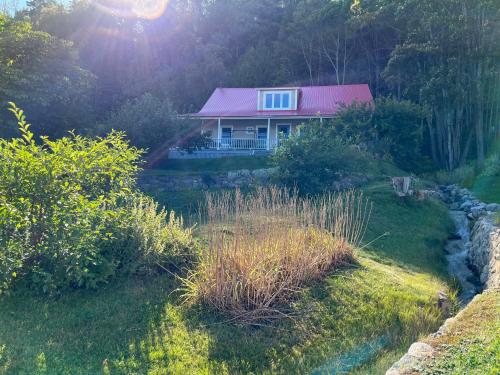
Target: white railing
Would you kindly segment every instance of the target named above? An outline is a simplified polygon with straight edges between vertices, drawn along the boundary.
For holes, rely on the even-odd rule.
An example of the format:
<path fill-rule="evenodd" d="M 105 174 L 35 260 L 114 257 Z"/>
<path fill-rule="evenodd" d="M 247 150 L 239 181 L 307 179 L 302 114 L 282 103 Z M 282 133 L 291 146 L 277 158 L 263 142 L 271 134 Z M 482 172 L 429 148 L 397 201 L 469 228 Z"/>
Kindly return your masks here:
<path fill-rule="evenodd" d="M 210 141 L 206 144 L 206 148 L 210 149 L 229 150 L 236 150 L 259 149 L 264 150 L 268 149 L 267 139 L 253 139 L 231 138 L 223 138 L 219 139 L 214 139 Z M 269 148 L 273 148 L 273 143 L 269 144 Z"/>

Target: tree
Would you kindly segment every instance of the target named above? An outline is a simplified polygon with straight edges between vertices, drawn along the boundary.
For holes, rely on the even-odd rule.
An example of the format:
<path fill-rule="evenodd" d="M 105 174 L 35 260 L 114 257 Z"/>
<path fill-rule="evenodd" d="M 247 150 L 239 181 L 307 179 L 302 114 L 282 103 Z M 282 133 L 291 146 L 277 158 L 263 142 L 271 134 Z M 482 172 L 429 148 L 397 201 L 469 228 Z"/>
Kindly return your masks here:
<path fill-rule="evenodd" d="M 409 25 L 406 39 L 395 48 L 384 73 L 385 78 L 393 88 L 397 85 L 403 85 L 406 97 L 428 107 L 427 124 L 433 157 L 437 164 L 449 170 L 464 164 L 470 153 L 472 142 L 475 138 L 476 159 L 479 167 L 483 166 L 485 151 L 488 143 L 485 139 L 486 124 L 498 123 L 498 86 L 500 70 L 500 47 L 498 43 L 500 36 L 500 4 L 496 1 L 485 0 L 477 1 L 450 0 L 442 1 L 429 0 L 416 2 L 412 0 L 404 2 L 400 15 Z"/>
<path fill-rule="evenodd" d="M 56 38 L 44 32 L 34 31 L 30 23 L 13 19 L 5 16 L 0 23 L 0 102 L 15 100 L 29 110 L 33 117 L 37 122 L 36 129 L 50 135 L 59 136 L 72 129 L 83 129 L 87 127 L 93 122 L 92 93 L 94 78 L 92 74 L 80 68 L 75 56 L 76 52 L 70 42 Z M 5 136 L 11 134 L 6 128 L 1 128 L 0 134 Z M 6 113 L 0 113 L 0 120 L 6 121 Z"/>

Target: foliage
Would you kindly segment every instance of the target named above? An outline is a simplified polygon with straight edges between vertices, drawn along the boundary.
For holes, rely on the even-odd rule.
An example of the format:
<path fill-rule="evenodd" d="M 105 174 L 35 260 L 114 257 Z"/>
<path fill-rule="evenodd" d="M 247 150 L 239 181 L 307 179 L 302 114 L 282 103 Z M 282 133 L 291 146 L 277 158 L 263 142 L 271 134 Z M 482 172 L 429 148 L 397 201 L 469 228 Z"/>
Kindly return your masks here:
<path fill-rule="evenodd" d="M 92 126 L 94 119 L 91 96 L 95 79 L 94 75 L 78 66 L 77 53 L 72 42 L 57 38 L 45 32 L 34 30 L 30 22 L 13 19 L 0 15 L 0 106 L 4 106 L 7 100 L 15 101 L 31 114 L 36 120 L 35 130 L 41 134 L 49 134 L 53 136 L 63 136 L 68 130 L 77 129 L 81 131 Z M 2 126 L 0 130 L 0 136 L 5 137 L 14 135 L 14 126 L 10 127 Z M 0 116 L 0 123 L 10 123 L 6 111 L 1 111 Z"/>
<path fill-rule="evenodd" d="M 446 289 L 446 265 L 441 247 L 449 234 L 447 209 L 437 202 L 429 201 L 408 205 L 398 202 L 386 181 L 372 185 L 367 193 L 373 203 L 372 219 L 368 223 L 367 242 L 390 230 L 390 234 L 369 244 L 369 254 L 364 251 L 357 253 L 359 264 L 326 275 L 325 280 L 308 285 L 291 305 L 293 320 L 284 319 L 271 326 L 251 327 L 228 324 L 227 318 L 202 307 L 183 304 L 176 290 L 180 287 L 172 277 L 157 276 L 121 278 L 92 292 L 81 290 L 65 294 L 54 300 L 25 291 L 18 291 L 15 296 L 0 297 L 0 347 L 5 347 L 0 365 L 0 374 L 32 374 L 37 372 L 37 356 L 44 353 L 49 373 L 94 374 L 108 371 L 112 374 L 161 373 L 167 367 L 172 374 L 209 373 L 227 374 L 240 373 L 311 373 L 325 364 L 360 374 L 376 374 L 372 363 L 384 362 L 383 372 L 412 342 L 437 329 L 443 321 L 435 307 L 437 292 Z M 353 356 L 364 348 L 376 348 L 364 356 Z M 352 367 L 363 363 L 364 367 L 358 373 Z M 183 192 L 170 193 L 172 201 Z M 378 343 L 386 344 L 380 352 Z"/>
<path fill-rule="evenodd" d="M 174 211 L 167 212 L 164 208 L 159 210 L 158 204 L 150 197 L 140 195 L 134 197 L 129 206 L 130 212 L 121 229 L 121 236 L 125 233 L 128 237 L 127 246 L 121 249 L 124 254 L 130 252 L 129 260 L 131 267 L 139 267 L 142 271 L 151 272 L 159 267 L 163 268 L 168 265 L 173 265 L 177 268 L 188 261 L 194 260 L 196 245 L 192 233 L 192 228 L 185 228 L 182 217 L 176 217 Z"/>
<path fill-rule="evenodd" d="M 188 151 L 186 152 L 191 153 L 197 150 L 203 149 L 207 147 L 207 146 L 212 140 L 211 136 L 207 134 L 199 132 L 199 129 L 195 129 L 195 131 L 189 134 L 182 139 L 177 145 L 178 148 L 183 151 Z"/>
<path fill-rule="evenodd" d="M 405 94 L 406 98 L 428 107 L 427 123 L 431 154 L 436 163 L 443 169 L 451 170 L 464 164 L 473 149 L 475 153 L 479 166 L 482 167 L 488 147 L 498 134 L 500 127 L 493 125 L 498 122 L 500 93 L 499 66 L 500 49 L 497 41 L 500 37 L 500 6 L 497 0 L 479 0 L 471 2 L 456 0 L 437 1 L 433 0 L 418 1 L 410 0 L 404 2 L 395 16 L 407 24 L 406 35 L 393 51 L 383 74 L 390 86 Z"/>
<path fill-rule="evenodd" d="M 23 113 L 12 104 L 11 111 L 17 116 L 21 137 L 10 140 L 0 139 L 0 245 L 3 250 L 0 254 L 0 290 L 8 290 L 16 280 L 22 281 L 48 292 L 69 287 L 94 288 L 126 268 L 129 262 L 152 264 L 150 258 L 154 255 L 162 258 L 165 254 L 178 255 L 189 243 L 190 232 L 184 232 L 180 221 L 171 216 L 168 223 L 162 223 L 166 212 L 156 213 L 156 205 L 148 200 L 134 198 L 135 177 L 139 169 L 138 164 L 142 151 L 128 145 L 123 134 L 114 132 L 103 138 L 91 139 L 73 135 L 53 141 L 46 137 L 41 137 L 41 143 L 36 142 Z"/>
<path fill-rule="evenodd" d="M 482 172 L 481 173 L 482 176 L 489 177 L 500 176 L 500 152 L 496 152 L 486 159 L 484 168 Z"/>
<path fill-rule="evenodd" d="M 441 170 L 436 172 L 435 177 L 437 182 L 442 185 L 458 184 L 465 185 L 469 184 L 470 182 L 474 180 L 475 172 L 474 167 L 470 166 L 465 166 L 456 169 L 452 171 L 447 171 Z"/>
<path fill-rule="evenodd" d="M 295 135 L 278 150 L 274 159 L 279 168 L 279 179 L 286 184 L 296 184 L 305 192 L 316 192 L 331 186 L 345 174 L 372 172 L 373 158 L 393 160 L 397 166 L 403 169 L 421 171 L 429 168 L 429 160 L 422 156 L 423 141 L 422 132 L 422 109 L 407 101 L 398 101 L 388 98 L 378 98 L 374 104 L 375 108 L 369 104 L 354 104 L 339 111 L 332 120 L 312 121 L 302 127 L 299 135 Z"/>
<path fill-rule="evenodd" d="M 374 96 L 410 100 L 426 109 L 417 127 L 406 117 L 397 119 L 394 113 L 380 119 L 392 121 L 382 132 L 393 132 L 409 126 L 409 133 L 380 139 L 380 148 L 399 156 L 398 165 L 406 169 L 427 170 L 429 158 L 441 169 L 451 170 L 464 165 L 476 156 L 481 167 L 499 133 L 500 99 L 499 61 L 500 9 L 497 0 L 481 0 L 465 3 L 461 0 L 368 0 L 358 1 L 302 0 L 277 2 L 273 0 L 235 0 L 191 1 L 187 7 L 184 0 L 157 1 L 157 7 L 135 7 L 133 2 L 117 3 L 108 1 L 104 7 L 85 0 L 77 0 L 66 6 L 50 1 L 31 1 L 15 18 L 4 15 L 0 24 L 0 56 L 6 56 L 0 66 L 0 100 L 16 100 L 28 110 L 47 136 L 61 136 L 71 126 L 81 133 L 95 134 L 96 124 L 106 124 L 115 113 L 126 112 L 117 118 L 127 123 L 131 105 L 149 93 L 158 100 L 158 109 L 171 102 L 171 112 L 192 113 L 199 109 L 215 87 L 257 87 L 368 83 Z M 171 116 L 165 116 L 162 120 L 127 126 L 138 145 L 152 149 L 158 145 L 151 135 L 144 139 L 139 129 L 149 130 Z M 184 135 L 170 129 L 157 135 L 169 146 Z M 129 118 L 143 122 L 135 113 Z"/>
<path fill-rule="evenodd" d="M 300 136 L 292 135 L 276 152 L 273 159 L 278 167 L 277 178 L 287 186 L 297 186 L 302 193 L 314 193 L 329 189 L 346 173 L 367 171 L 367 166 L 370 156 L 359 147 L 348 143 L 337 135 L 336 131 L 331 123 L 315 121 L 311 121 L 300 129 Z"/>
<path fill-rule="evenodd" d="M 113 130 L 124 131 L 132 144 L 137 147 L 155 149 L 160 147 L 164 148 L 168 148 L 173 139 L 177 138 L 189 126 L 180 121 L 170 103 L 155 97 L 149 93 L 145 93 L 140 97 L 127 101 L 115 111 L 111 112 L 108 117 L 101 126 L 101 133 L 105 133 Z"/>

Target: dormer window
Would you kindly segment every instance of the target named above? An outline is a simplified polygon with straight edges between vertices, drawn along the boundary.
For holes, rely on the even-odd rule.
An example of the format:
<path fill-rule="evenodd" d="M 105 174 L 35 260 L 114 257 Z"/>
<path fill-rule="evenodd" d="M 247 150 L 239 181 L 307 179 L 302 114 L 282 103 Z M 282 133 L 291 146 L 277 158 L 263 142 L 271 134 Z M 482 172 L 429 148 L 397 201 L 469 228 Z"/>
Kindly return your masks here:
<path fill-rule="evenodd" d="M 292 110 L 292 91 L 263 91 L 263 110 Z"/>

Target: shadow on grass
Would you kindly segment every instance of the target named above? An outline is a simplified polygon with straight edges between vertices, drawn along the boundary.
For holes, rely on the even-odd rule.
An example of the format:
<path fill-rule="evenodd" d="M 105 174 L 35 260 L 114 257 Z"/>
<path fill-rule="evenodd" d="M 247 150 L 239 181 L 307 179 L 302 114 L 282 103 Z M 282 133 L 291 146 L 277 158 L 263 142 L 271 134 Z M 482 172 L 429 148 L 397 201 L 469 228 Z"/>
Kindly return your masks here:
<path fill-rule="evenodd" d="M 331 273 L 323 280 L 309 285 L 291 305 L 295 319 L 283 319 L 272 327 L 258 327 L 238 326 L 227 322 L 227 317 L 199 305 L 190 306 L 182 305 L 177 289 L 179 285 L 166 275 L 148 278 L 134 278 L 119 280 L 97 291 L 75 291 L 57 299 L 49 299 L 25 292 L 0 299 L 0 374 L 137 374 L 169 372 L 175 374 L 206 373 L 259 373 L 266 372 L 302 373 L 324 368 L 350 369 L 372 358 L 389 337 L 394 337 L 396 342 L 409 335 L 404 327 L 408 325 L 419 332 L 428 328 L 418 327 L 420 309 L 418 300 L 400 287 L 387 284 L 377 271 L 357 264 Z"/>
<path fill-rule="evenodd" d="M 371 292 L 371 282 L 362 278 L 370 272 L 358 263 L 330 273 L 325 279 L 311 284 L 301 292 L 299 298 L 291 304 L 291 319 L 283 319 L 270 326 L 239 326 L 233 322 L 229 323 L 230 317 L 209 310 L 199 305 L 192 307 L 186 311 L 186 321 L 190 330 L 197 330 L 202 325 L 210 338 L 208 348 L 209 359 L 215 363 L 223 364 L 228 373 L 260 373 L 273 370 L 279 373 L 302 373 L 314 371 L 318 373 L 342 373 L 353 369 L 374 359 L 381 350 L 401 344 L 402 329 L 398 309 L 387 310 L 387 305 L 378 302 L 379 294 Z"/>
<path fill-rule="evenodd" d="M 62 373 L 81 374 L 100 374 L 113 361 L 133 355 L 142 356 L 145 361 L 148 353 L 143 352 L 140 343 L 146 339 L 152 326 L 159 324 L 158 318 L 167 301 L 173 298 L 171 294 L 175 286 L 166 276 L 145 279 L 137 278 L 118 280 L 96 291 L 73 291 L 55 300 L 26 291 L 19 291 L 11 296 L 0 298 L 0 347 L 4 346 L 3 360 L 6 365 L 2 372 L 2 355 L 0 355 L 0 374 L 58 374 Z"/>

